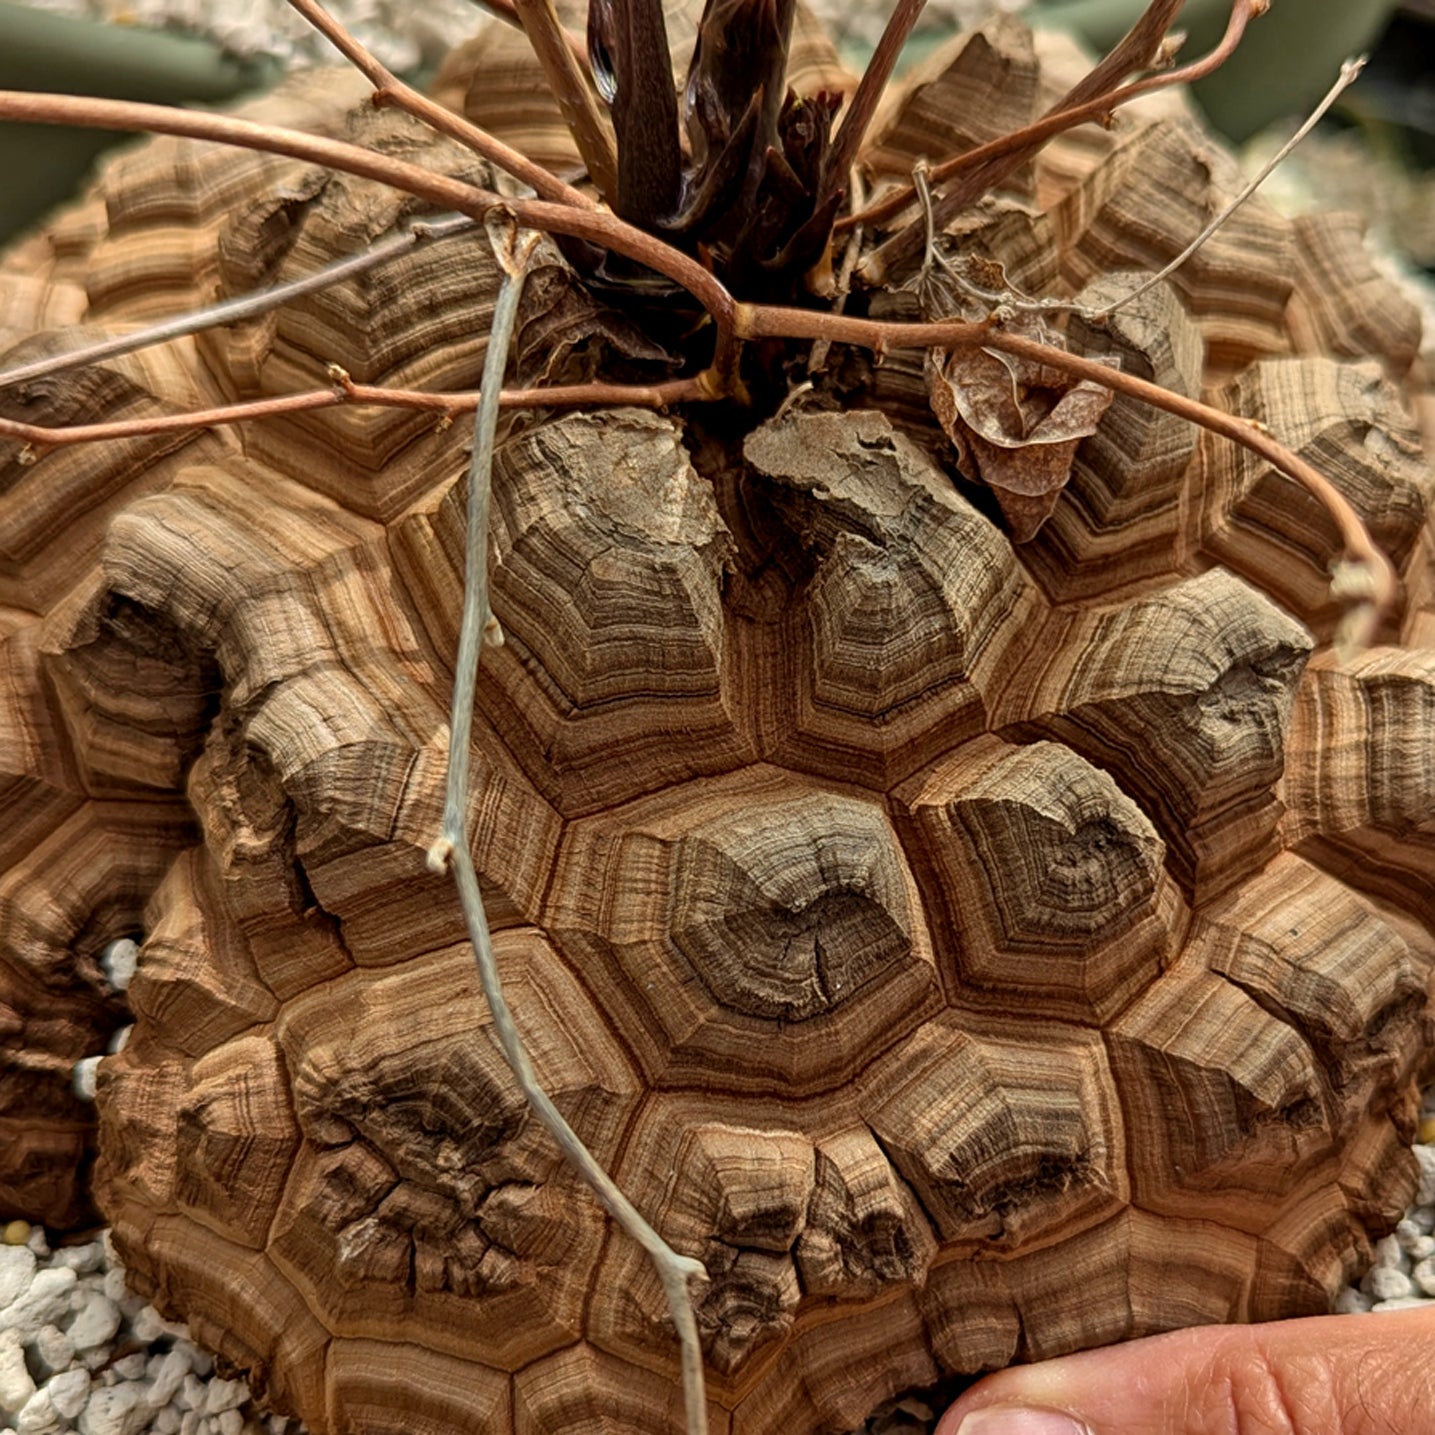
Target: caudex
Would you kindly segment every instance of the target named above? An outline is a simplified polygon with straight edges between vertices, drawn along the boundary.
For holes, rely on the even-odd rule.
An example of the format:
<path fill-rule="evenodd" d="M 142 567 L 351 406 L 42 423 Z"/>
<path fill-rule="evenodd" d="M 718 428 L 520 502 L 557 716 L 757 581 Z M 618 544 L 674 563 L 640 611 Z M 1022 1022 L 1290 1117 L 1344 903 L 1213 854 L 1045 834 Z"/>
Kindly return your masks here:
<path fill-rule="evenodd" d="M 988 350 L 1036 363 L 1169 411 L 1252 450 L 1308 490 L 1332 513 L 1345 547 L 1335 567 L 1337 596 L 1348 603 L 1347 638 L 1367 635 L 1394 598 L 1394 576 L 1359 517 L 1324 476 L 1257 425 L 1009 327 L 1010 307 L 999 303 L 982 316 L 887 323 L 858 315 L 862 291 L 919 260 L 928 237 L 979 196 L 999 185 L 1050 138 L 1083 123 L 1101 122 L 1133 99 L 1202 77 L 1226 60 L 1270 0 L 1234 0 L 1225 35 L 1209 56 L 1173 69 L 1176 46 L 1168 36 L 1184 0 L 1154 0 L 1117 46 L 1046 115 L 1027 127 L 932 165 L 924 180 L 931 204 L 922 213 L 916 183 L 855 207 L 853 171 L 869 121 L 925 0 L 901 0 L 851 99 L 825 94 L 802 100 L 782 91 L 794 0 L 710 0 L 704 11 L 685 86 L 682 145 L 660 0 L 613 0 L 591 7 L 585 65 L 549 3 L 491 4 L 494 13 L 526 28 L 585 160 L 593 190 L 569 184 L 395 77 L 314 0 L 290 0 L 374 84 L 373 104 L 398 106 L 471 148 L 533 190 L 534 198 L 509 198 L 343 142 L 233 118 L 128 102 L 15 92 L 0 93 L 0 118 L 192 136 L 309 160 L 389 184 L 440 207 L 478 218 L 503 209 L 517 225 L 562 239 L 570 263 L 606 296 L 633 301 L 684 299 L 694 321 L 684 347 L 690 373 L 656 385 L 589 384 L 504 392 L 501 406 L 557 408 L 622 403 L 653 407 L 747 399 L 751 352 L 767 341 L 937 351 Z M 39 447 L 256 418 L 338 403 L 391 404 L 458 414 L 476 406 L 474 394 L 430 395 L 359 387 L 336 369 L 326 390 L 161 419 L 55 429 L 0 420 L 0 432 Z M 902 221 L 877 247 L 864 246 L 874 225 Z M 616 148 L 598 118 L 594 89 L 610 111 Z M 856 259 L 839 283 L 842 254 Z"/>
<path fill-rule="evenodd" d="M 908 183 L 864 201 L 859 175 L 864 136 L 924 0 L 900 0 L 866 71 L 852 93 L 795 97 L 784 85 L 795 0 L 707 0 L 680 103 L 672 79 L 661 0 L 593 0 L 585 43 L 563 30 L 549 0 L 484 1 L 527 32 L 587 169 L 565 181 L 397 79 L 314 0 L 290 0 L 374 85 L 373 104 L 398 106 L 466 145 L 533 192 L 511 198 L 351 144 L 250 121 L 139 104 L 13 92 L 0 94 L 0 118 L 191 136 L 294 157 L 391 185 L 439 208 L 487 225 L 505 275 L 481 393 L 425 393 L 356 383 L 336 364 L 320 389 L 197 412 L 59 428 L 0 419 L 0 431 L 40 452 L 52 446 L 242 421 L 342 404 L 387 405 L 434 411 L 443 421 L 477 409 L 468 595 L 455 701 L 448 809 L 433 864 L 453 864 L 481 964 L 488 934 L 462 831 L 468 711 L 481 641 L 501 638 L 487 606 L 484 570 L 487 475 L 498 409 L 729 404 L 775 407 L 833 346 L 926 351 L 934 405 L 948 430 L 961 428 L 948 390 L 970 387 L 1020 374 L 1025 422 L 1049 422 L 1065 402 L 1083 411 L 1046 461 L 1066 465 L 1114 392 L 1148 403 L 1244 446 L 1306 489 L 1331 513 L 1344 545 L 1332 565 L 1335 596 L 1347 606 L 1341 640 L 1362 643 L 1394 600 L 1395 575 L 1354 509 L 1329 480 L 1259 425 L 1069 351 L 1060 339 L 1058 310 L 1015 293 L 1001 274 L 949 253 L 943 229 L 978 197 L 1000 186 L 1049 139 L 1077 125 L 1103 122 L 1128 101 L 1205 75 L 1227 58 L 1268 0 L 1234 0 L 1225 36 L 1209 56 L 1177 68 L 1171 32 L 1183 0 L 1154 0 L 1118 46 L 1040 120 L 990 143 L 919 167 Z M 634 315 L 672 357 L 678 377 L 642 384 L 599 382 L 528 389 L 500 389 L 513 314 L 532 242 L 523 231 L 552 235 L 574 271 L 597 297 Z M 611 1209 L 658 1260 L 683 1342 L 689 1429 L 703 1429 L 702 1367 L 685 1282 L 702 1268 L 667 1250 L 565 1129 L 555 1108 L 543 1117 Z M 922 320 L 896 323 L 866 315 L 866 294 L 894 283 L 912 286 L 922 299 Z M 113 340 L 0 374 L 0 387 L 117 351 Z M 260 313 L 295 290 L 292 285 L 180 322 L 185 330 Z M 177 331 L 172 324 L 125 337 L 124 348 L 162 340 Z M 1014 530 L 1040 522 L 1040 515 L 1008 513 Z M 509 1057 L 522 1077 L 526 1062 L 515 1034 Z M 536 1107 L 546 1101 L 529 1074 L 524 1083 Z M 984 471 L 978 436 L 968 435 L 977 469 Z M 497 1016 L 503 995 L 485 985 Z"/>

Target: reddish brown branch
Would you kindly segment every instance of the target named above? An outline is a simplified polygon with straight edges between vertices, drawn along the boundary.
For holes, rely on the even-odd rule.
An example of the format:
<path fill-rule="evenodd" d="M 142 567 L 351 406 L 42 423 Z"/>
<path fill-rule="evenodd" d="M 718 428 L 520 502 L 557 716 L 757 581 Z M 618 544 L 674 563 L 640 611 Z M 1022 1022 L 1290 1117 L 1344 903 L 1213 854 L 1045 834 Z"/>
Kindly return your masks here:
<path fill-rule="evenodd" d="M 849 171 L 856 159 L 869 125 L 901 51 L 927 0 L 899 0 L 867 65 L 839 129 L 828 157 L 817 201 L 818 208 L 846 182 Z"/>
<path fill-rule="evenodd" d="M 944 193 L 934 210 L 933 221 L 939 229 L 1055 136 L 1083 123 L 1104 120 L 1113 110 L 1159 90 L 1200 80 L 1223 65 L 1240 44 L 1250 20 L 1266 12 L 1269 0 L 1234 0 L 1228 26 L 1219 44 L 1204 57 L 1185 66 L 1092 95 L 1086 94 L 1091 78 L 1105 67 L 1099 67 L 1047 114 L 1034 123 L 947 160 L 929 170 L 929 183 L 935 186 L 957 177 L 963 181 Z M 892 267 L 912 257 L 922 243 L 926 227 L 919 223 L 904 230 L 867 257 L 859 271 L 865 283 L 878 284 Z M 915 186 L 907 185 L 857 215 L 846 217 L 835 226 L 837 233 L 858 222 L 868 225 L 886 223 L 907 208 L 916 198 Z"/>
<path fill-rule="evenodd" d="M 734 301 L 726 289 L 703 264 L 605 211 L 539 199 L 508 198 L 393 157 L 338 140 L 222 115 L 135 102 L 0 90 L 0 119 L 170 134 L 289 156 L 383 183 L 447 209 L 481 218 L 496 207 L 508 210 L 522 227 L 580 238 L 622 254 L 657 271 L 689 291 L 711 315 L 721 334 L 730 333 Z"/>
<path fill-rule="evenodd" d="M 513 0 L 472 0 L 475 5 L 520 31 L 524 29 L 522 19 Z M 563 40 L 581 71 L 591 80 L 591 74 L 586 44 L 582 37 L 565 28 L 560 31 Z"/>
<path fill-rule="evenodd" d="M 431 392 L 354 383 L 338 372 L 332 387 L 220 406 L 211 409 L 92 424 L 48 427 L 0 417 L 0 435 L 41 449 L 230 425 L 344 406 L 390 407 L 432 412 L 446 420 L 477 409 L 481 391 Z M 661 409 L 680 403 L 719 397 L 702 376 L 652 385 L 589 384 L 504 390 L 499 397 L 500 408 L 563 408 L 624 405 Z"/>
<path fill-rule="evenodd" d="M 290 5 L 324 36 L 368 79 L 375 89 L 375 102 L 394 104 L 491 161 L 547 199 L 589 209 L 596 207 L 592 198 L 564 183 L 542 167 L 458 114 L 442 106 L 400 80 L 338 22 L 315 0 L 289 0 Z"/>
<path fill-rule="evenodd" d="M 1378 613 L 1390 610 L 1398 589 L 1394 569 L 1373 541 L 1362 519 L 1339 490 L 1315 468 L 1279 442 L 1263 427 L 1099 362 L 995 328 L 989 321 L 976 324 L 951 322 L 917 323 L 883 322 L 786 308 L 739 304 L 735 316 L 735 331 L 740 339 L 809 338 L 851 343 L 879 352 L 887 348 L 912 347 L 947 349 L 973 343 L 1057 368 L 1177 416 L 1248 448 L 1308 491 L 1330 513 L 1342 537 L 1345 558 L 1370 574 L 1370 599 Z"/>

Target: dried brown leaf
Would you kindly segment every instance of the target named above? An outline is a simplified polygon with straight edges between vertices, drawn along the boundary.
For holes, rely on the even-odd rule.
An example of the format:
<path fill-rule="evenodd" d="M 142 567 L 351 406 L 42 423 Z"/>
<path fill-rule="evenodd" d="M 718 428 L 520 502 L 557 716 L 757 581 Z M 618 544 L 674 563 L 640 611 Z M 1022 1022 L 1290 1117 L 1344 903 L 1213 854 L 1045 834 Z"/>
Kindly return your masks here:
<path fill-rule="evenodd" d="M 1052 511 L 1067 480 L 1081 439 L 1093 434 L 1114 397 L 1112 391 L 1090 380 L 1078 380 L 1049 365 L 981 348 L 964 348 L 945 353 L 929 350 L 927 361 L 928 394 L 935 414 L 956 449 L 963 468 L 993 489 L 1016 543 L 1030 541 Z M 1043 328 L 1037 319 L 1026 317 L 1015 320 L 1012 328 Z M 1032 336 L 1055 344 L 1054 335 L 1033 332 Z"/>

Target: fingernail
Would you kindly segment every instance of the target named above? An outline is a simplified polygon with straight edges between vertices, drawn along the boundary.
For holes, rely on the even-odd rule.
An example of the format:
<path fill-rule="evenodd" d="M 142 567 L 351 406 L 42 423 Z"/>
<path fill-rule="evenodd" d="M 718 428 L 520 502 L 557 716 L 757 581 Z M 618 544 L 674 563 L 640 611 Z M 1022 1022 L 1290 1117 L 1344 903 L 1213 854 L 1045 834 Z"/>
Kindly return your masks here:
<path fill-rule="evenodd" d="M 1085 1423 L 1068 1414 L 1054 1410 L 1000 1406 L 991 1406 L 970 1412 L 962 1418 L 954 1435 L 1092 1435 Z"/>

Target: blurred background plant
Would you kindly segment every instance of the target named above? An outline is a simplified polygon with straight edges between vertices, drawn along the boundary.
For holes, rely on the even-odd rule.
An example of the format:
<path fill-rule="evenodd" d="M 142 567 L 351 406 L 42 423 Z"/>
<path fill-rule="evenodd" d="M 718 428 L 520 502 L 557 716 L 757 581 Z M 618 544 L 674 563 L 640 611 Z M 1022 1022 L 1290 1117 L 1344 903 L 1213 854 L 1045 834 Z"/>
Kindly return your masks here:
<path fill-rule="evenodd" d="M 1287 208 L 1355 208 L 1369 218 L 1379 244 L 1415 265 L 1435 268 L 1435 0 L 1274 0 L 1270 13 L 1251 27 L 1237 56 L 1198 88 L 1197 99 L 1216 128 L 1246 149 L 1249 167 L 1256 168 L 1327 89 L 1343 58 L 1370 49 L 1373 62 L 1331 117 L 1269 184 L 1267 194 Z M 64 91 L 174 103 L 222 103 L 264 88 L 290 67 L 336 58 L 282 0 L 0 0 L 0 87 Z M 0 125 L 0 160 L 7 178 L 0 200 L 0 237 L 16 234 L 75 191 L 96 155 L 116 137 L 75 131 Z M 419 77 L 480 21 L 472 0 L 332 0 L 332 9 L 397 72 Z M 1144 7 L 1146 0 L 931 0 L 909 47 L 913 59 L 996 8 L 1021 13 L 1034 23 L 1072 31 L 1095 49 L 1108 48 Z M 879 0 L 811 0 L 834 30 L 854 67 L 865 60 L 890 7 Z M 1213 45 L 1229 14 L 1229 0 L 1188 0 L 1178 23 L 1187 35 L 1187 56 Z"/>

